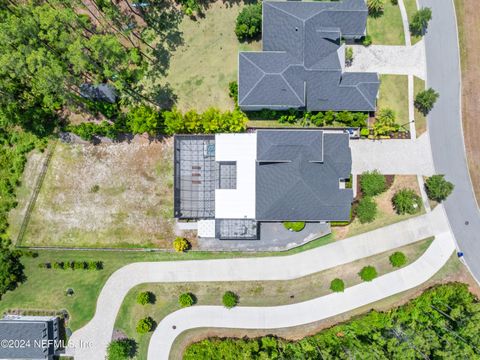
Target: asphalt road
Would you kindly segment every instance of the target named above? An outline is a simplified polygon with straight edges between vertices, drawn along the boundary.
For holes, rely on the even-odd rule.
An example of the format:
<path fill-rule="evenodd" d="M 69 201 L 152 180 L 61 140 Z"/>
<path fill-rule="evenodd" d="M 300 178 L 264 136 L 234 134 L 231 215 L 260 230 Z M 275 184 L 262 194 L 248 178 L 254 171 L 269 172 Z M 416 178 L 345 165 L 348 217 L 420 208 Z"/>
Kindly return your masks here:
<path fill-rule="evenodd" d="M 473 275 L 480 283 L 480 214 L 470 180 L 465 153 L 461 117 L 461 104 L 460 100 L 461 82 L 457 31 L 454 6 L 452 0 L 419 0 L 420 6 L 432 8 L 432 19 L 425 37 L 427 72 L 427 86 L 436 89 L 441 96 L 428 116 L 428 122 L 434 165 L 437 173 L 444 174 L 448 180 L 455 184 L 455 190 L 445 203 L 445 209 L 453 232 L 459 247 L 464 253 L 464 258 Z"/>

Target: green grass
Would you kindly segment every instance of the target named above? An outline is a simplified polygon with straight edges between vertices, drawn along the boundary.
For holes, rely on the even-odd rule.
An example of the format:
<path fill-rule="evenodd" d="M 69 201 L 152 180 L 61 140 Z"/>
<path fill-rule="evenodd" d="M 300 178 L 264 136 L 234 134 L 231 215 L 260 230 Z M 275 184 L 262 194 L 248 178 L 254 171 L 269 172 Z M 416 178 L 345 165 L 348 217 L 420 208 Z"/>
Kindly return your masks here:
<path fill-rule="evenodd" d="M 427 124 L 426 117 L 420 112 L 416 109 L 415 110 L 414 116 L 415 120 L 415 125 L 417 136 L 417 137 L 424 133 L 427 129 Z M 414 77 L 414 97 L 421 91 L 425 90 L 425 81 L 417 77 Z"/>
<path fill-rule="evenodd" d="M 0 301 L 0 312 L 8 309 L 43 310 L 54 310 L 67 309 L 71 317 L 70 328 L 74 330 L 84 325 L 94 314 L 96 300 L 101 289 L 109 276 L 116 270 L 132 262 L 153 261 L 171 261 L 195 259 L 200 260 L 204 259 L 290 255 L 330 243 L 334 240 L 332 235 L 327 235 L 302 246 L 285 252 L 247 253 L 223 252 L 189 252 L 182 254 L 171 252 L 95 251 L 70 251 L 66 250 L 50 251 L 39 251 L 39 258 L 21 258 L 24 264 L 27 281 L 19 286 L 15 291 L 6 293 Z M 70 260 L 83 261 L 103 261 L 105 269 L 98 271 L 61 270 L 37 268 L 39 263 Z M 73 288 L 76 294 L 72 297 L 65 296 L 64 291 L 68 288 Z"/>
<path fill-rule="evenodd" d="M 396 121 L 398 124 L 403 126 L 403 129 L 408 129 L 408 124 L 409 120 L 408 115 L 408 76 L 404 75 L 380 75 L 380 84 L 379 97 L 377 106 L 378 110 L 386 108 L 390 108 L 396 112 Z"/>
<path fill-rule="evenodd" d="M 406 10 L 409 23 L 412 21 L 414 15 L 417 11 L 418 10 L 416 0 L 403 0 Z M 420 36 L 416 36 L 410 35 L 411 39 L 411 44 L 413 45 L 415 44 L 423 38 Z"/>
<path fill-rule="evenodd" d="M 402 20 L 400 11 L 398 5 L 392 5 L 390 0 L 387 0 L 385 6 L 383 14 L 377 17 L 368 16 L 367 23 L 367 34 L 371 36 L 374 45 L 405 45 L 405 40 Z"/>
<path fill-rule="evenodd" d="M 222 296 L 225 291 L 232 291 L 240 296 L 239 306 L 274 306 L 304 301 L 331 293 L 330 282 L 340 274 L 347 288 L 362 282 L 357 273 L 365 266 L 374 264 L 379 276 L 395 270 L 389 262 L 389 257 L 394 251 L 390 251 L 297 279 L 288 281 L 221 282 L 185 283 L 180 284 L 158 283 L 140 285 L 131 290 L 125 298 L 116 320 L 115 329 L 120 330 L 137 341 L 139 346 L 137 358 L 145 360 L 151 333 L 142 335 L 136 333 L 135 327 L 139 319 L 150 316 L 158 323 L 170 313 L 180 309 L 178 302 L 178 297 L 181 293 L 190 292 L 196 295 L 199 305 L 222 305 Z M 413 262 L 424 253 L 433 240 L 432 237 L 401 248 L 399 249 L 407 255 L 408 263 Z M 136 301 L 137 294 L 143 291 L 152 291 L 156 297 L 156 303 L 151 305 L 139 305 Z"/>
<path fill-rule="evenodd" d="M 239 43 L 234 32 L 236 18 L 244 3 L 238 3 L 210 2 L 204 17 L 193 20 L 186 15 L 183 19 L 179 29 L 183 34 L 184 43 L 172 55 L 168 75 L 163 79 L 158 79 L 159 84 L 169 83 L 177 97 L 177 107 L 183 111 L 191 109 L 202 111 L 212 106 L 225 110 L 233 110 L 234 104 L 228 94 L 228 83 L 237 79 L 238 54 L 239 50 L 261 50 L 260 42 L 244 43 Z"/>

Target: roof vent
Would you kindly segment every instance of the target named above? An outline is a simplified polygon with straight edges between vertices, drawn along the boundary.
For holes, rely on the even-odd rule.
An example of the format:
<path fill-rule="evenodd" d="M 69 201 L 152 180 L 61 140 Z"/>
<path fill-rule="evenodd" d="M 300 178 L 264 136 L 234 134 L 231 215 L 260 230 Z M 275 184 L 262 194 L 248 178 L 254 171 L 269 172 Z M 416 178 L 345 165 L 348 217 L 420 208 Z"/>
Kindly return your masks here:
<path fill-rule="evenodd" d="M 298 27 L 295 27 L 295 31 L 298 31 L 299 30 Z"/>

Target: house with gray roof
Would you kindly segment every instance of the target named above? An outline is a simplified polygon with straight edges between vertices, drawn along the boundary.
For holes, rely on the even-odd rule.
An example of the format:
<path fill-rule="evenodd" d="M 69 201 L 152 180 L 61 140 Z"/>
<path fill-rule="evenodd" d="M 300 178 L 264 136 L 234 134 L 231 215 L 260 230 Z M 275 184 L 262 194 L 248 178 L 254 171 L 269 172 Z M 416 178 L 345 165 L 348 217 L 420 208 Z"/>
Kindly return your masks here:
<path fill-rule="evenodd" d="M 57 355 L 60 347 L 59 322 L 58 317 L 32 316 L 28 316 L 6 315 L 0 322 L 0 339 L 2 342 L 0 349 L 0 359 L 44 359 L 51 360 Z"/>
<path fill-rule="evenodd" d="M 247 111 L 266 109 L 281 110 L 293 108 L 311 111 L 375 111 L 377 95 L 379 87 L 379 78 L 377 73 L 345 72 L 345 45 L 340 44 L 342 39 L 349 40 L 359 39 L 365 35 L 368 10 L 364 0 L 344 0 L 331 2 L 313 1 L 263 1 L 263 19 L 262 30 L 263 52 L 239 52 L 238 93 L 238 103 L 241 109 Z"/>
<path fill-rule="evenodd" d="M 349 221 L 353 198 L 353 191 L 344 185 L 350 177 L 352 161 L 348 133 L 338 130 L 305 129 L 301 130 L 258 130 L 253 133 L 201 135 L 175 135 L 174 172 L 174 212 L 177 219 L 197 221 L 199 237 L 225 239 L 257 239 L 259 226 L 263 222 L 305 221 L 310 222 Z"/>

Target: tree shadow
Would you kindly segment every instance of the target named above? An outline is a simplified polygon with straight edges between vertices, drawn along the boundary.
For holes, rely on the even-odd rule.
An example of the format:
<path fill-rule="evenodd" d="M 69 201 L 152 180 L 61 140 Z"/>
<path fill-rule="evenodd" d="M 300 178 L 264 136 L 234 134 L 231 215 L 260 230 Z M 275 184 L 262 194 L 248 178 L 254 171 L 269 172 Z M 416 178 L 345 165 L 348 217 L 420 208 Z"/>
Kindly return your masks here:
<path fill-rule="evenodd" d="M 150 95 L 153 101 L 161 108 L 165 110 L 170 110 L 177 103 L 178 97 L 174 92 L 169 83 L 167 83 L 162 85 L 158 84 L 159 85 L 154 85 L 150 92 Z"/>

